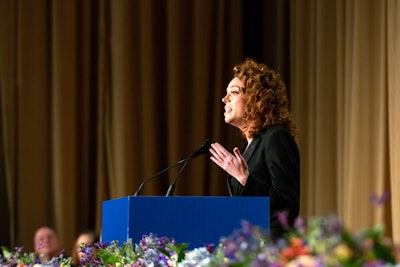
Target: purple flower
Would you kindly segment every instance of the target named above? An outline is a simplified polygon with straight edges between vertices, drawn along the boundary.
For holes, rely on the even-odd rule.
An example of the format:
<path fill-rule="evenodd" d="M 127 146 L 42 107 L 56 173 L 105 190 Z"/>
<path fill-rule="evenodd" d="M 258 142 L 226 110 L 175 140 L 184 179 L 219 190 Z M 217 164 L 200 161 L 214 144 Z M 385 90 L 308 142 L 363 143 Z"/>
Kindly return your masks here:
<path fill-rule="evenodd" d="M 279 211 L 277 212 L 277 216 L 278 220 L 282 226 L 288 226 L 288 211 L 284 210 L 285 211 Z"/>
<path fill-rule="evenodd" d="M 43 248 L 43 242 L 39 242 L 37 249 L 39 250 Z"/>
<path fill-rule="evenodd" d="M 109 243 L 107 242 L 104 243 L 98 242 L 94 244 L 95 247 L 99 249 L 106 249 L 109 245 Z"/>
<path fill-rule="evenodd" d="M 17 254 L 21 254 L 23 250 L 23 249 L 22 245 L 21 247 L 15 247 L 15 250 Z"/>
<path fill-rule="evenodd" d="M 294 226 L 295 228 L 300 234 L 304 234 L 306 231 L 306 224 L 305 219 L 301 217 L 297 217 L 294 222 Z"/>
<path fill-rule="evenodd" d="M 67 257 L 67 253 L 65 249 L 62 249 L 60 252 L 60 256 L 64 258 Z"/>
<path fill-rule="evenodd" d="M 238 249 L 236 244 L 234 242 L 230 241 L 226 243 L 225 244 L 225 252 L 226 256 L 228 256 L 229 257 L 234 255 L 237 250 Z"/>
<path fill-rule="evenodd" d="M 97 258 L 94 258 L 93 262 L 94 266 L 99 266 L 103 264 L 101 260 Z"/>
<path fill-rule="evenodd" d="M 81 260 L 81 264 L 85 266 L 90 265 L 94 256 L 95 248 L 93 245 L 89 244 L 86 245 L 80 249 L 80 252 L 83 252 L 83 256 Z"/>
<path fill-rule="evenodd" d="M 371 195 L 370 198 L 371 201 L 374 205 L 379 206 L 383 205 L 389 198 L 390 196 L 390 192 L 386 192 L 388 191 L 384 192 L 380 196 L 375 194 Z"/>
<path fill-rule="evenodd" d="M 374 261 L 368 262 L 363 264 L 363 267 L 376 267 L 387 266 L 387 263 L 386 265 L 385 261 L 379 259 Z"/>
<path fill-rule="evenodd" d="M 215 244 L 205 244 L 205 246 L 207 250 L 209 253 L 213 253 L 215 250 Z"/>
<path fill-rule="evenodd" d="M 41 264 L 42 262 L 41 258 L 36 255 L 35 254 L 34 263 L 35 264 Z"/>

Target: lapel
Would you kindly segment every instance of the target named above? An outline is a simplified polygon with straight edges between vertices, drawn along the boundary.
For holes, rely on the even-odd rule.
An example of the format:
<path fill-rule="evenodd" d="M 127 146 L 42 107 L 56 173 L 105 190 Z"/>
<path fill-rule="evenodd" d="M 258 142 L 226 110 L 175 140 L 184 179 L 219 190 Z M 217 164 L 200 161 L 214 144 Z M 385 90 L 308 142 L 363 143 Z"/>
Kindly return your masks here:
<path fill-rule="evenodd" d="M 255 137 L 250 144 L 250 145 L 246 151 L 244 152 L 243 156 L 248 164 L 252 157 L 254 153 L 255 149 L 260 141 L 261 140 L 260 135 L 259 135 Z"/>
<path fill-rule="evenodd" d="M 245 141 L 241 151 L 243 156 L 247 163 L 248 165 L 254 153 L 255 149 L 260 141 L 261 139 L 259 134 L 258 136 L 254 138 L 247 150 L 243 152 L 244 149 L 246 148 L 247 142 Z M 241 192 L 237 190 L 240 188 L 242 187 L 237 186 L 233 186 L 232 182 L 233 183 L 239 184 L 236 179 L 235 180 L 232 176 L 228 175 L 227 181 L 228 185 L 228 188 L 230 196 L 237 196 L 241 195 Z M 233 192 L 234 189 L 237 192 Z"/>

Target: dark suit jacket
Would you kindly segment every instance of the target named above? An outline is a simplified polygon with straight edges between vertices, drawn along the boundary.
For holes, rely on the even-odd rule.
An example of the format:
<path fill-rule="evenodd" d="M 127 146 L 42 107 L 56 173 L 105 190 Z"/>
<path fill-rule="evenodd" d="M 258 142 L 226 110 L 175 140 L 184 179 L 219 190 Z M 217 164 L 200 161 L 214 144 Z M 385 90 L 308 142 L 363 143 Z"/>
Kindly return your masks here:
<path fill-rule="evenodd" d="M 232 196 L 270 196 L 270 234 L 274 238 L 280 235 L 282 231 L 281 225 L 277 218 L 277 211 L 287 211 L 288 215 L 289 223 L 292 223 L 299 213 L 300 205 L 300 157 L 298 148 L 294 139 L 286 127 L 276 125 L 268 128 L 254 138 L 250 145 L 243 155 L 248 165 L 249 171 L 249 176 L 245 186 L 242 186 L 237 180 L 230 176 L 228 178 L 228 187 L 229 191 Z"/>

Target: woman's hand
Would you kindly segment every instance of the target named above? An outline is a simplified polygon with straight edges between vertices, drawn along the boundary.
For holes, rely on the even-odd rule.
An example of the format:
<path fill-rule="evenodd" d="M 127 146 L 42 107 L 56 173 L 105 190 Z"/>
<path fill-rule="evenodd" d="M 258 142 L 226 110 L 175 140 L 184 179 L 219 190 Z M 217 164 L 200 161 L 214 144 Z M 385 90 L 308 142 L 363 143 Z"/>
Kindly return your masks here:
<path fill-rule="evenodd" d="M 239 181 L 243 186 L 246 184 L 249 174 L 247 163 L 241 154 L 239 149 L 236 146 L 233 150 L 233 155 L 221 145 L 218 143 L 212 143 L 209 151 L 213 155 L 209 158 L 230 175 Z"/>

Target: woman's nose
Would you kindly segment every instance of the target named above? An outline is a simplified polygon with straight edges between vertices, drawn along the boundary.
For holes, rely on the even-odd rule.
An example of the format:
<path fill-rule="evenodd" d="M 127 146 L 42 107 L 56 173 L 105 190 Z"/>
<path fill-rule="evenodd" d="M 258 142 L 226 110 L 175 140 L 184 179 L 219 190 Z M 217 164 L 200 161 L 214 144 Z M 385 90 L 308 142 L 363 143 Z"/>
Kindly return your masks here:
<path fill-rule="evenodd" d="M 223 104 L 224 103 L 228 102 L 228 94 L 226 94 L 222 99 Z"/>

